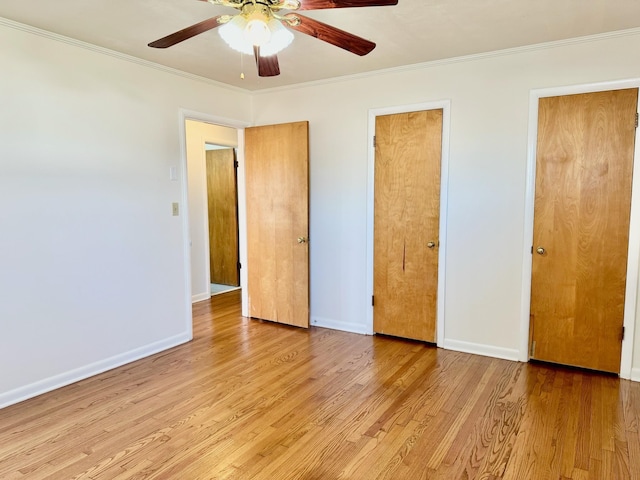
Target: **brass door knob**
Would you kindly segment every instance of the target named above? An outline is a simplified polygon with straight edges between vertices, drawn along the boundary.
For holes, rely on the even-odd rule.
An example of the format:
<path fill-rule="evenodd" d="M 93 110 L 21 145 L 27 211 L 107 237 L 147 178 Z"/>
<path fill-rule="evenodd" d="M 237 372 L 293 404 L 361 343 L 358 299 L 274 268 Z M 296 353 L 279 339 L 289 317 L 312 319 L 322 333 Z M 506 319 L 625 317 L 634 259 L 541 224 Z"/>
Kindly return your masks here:
<path fill-rule="evenodd" d="M 536 252 L 540 255 L 544 255 L 546 252 L 545 248 L 540 246 L 536 248 Z"/>
<path fill-rule="evenodd" d="M 433 249 L 436 245 L 436 243 L 434 242 L 428 242 L 427 245 L 428 248 Z"/>
<path fill-rule="evenodd" d="M 303 244 L 307 242 L 307 238 L 305 237 L 298 237 L 297 241 L 299 244 Z"/>

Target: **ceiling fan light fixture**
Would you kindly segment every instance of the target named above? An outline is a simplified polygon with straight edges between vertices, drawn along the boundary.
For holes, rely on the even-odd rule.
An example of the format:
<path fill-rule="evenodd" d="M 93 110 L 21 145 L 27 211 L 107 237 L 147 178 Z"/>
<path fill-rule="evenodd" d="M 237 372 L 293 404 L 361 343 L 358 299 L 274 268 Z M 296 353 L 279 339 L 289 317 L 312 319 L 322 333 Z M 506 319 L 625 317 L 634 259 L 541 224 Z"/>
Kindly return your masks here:
<path fill-rule="evenodd" d="M 291 44 L 294 38 L 293 34 L 289 29 L 285 28 L 279 20 L 260 11 L 254 11 L 249 14 L 243 13 L 235 16 L 221 26 L 218 31 L 223 40 L 233 49 L 243 54 L 254 55 L 254 46 L 260 47 L 260 56 L 265 57 L 275 55 Z"/>
<path fill-rule="evenodd" d="M 243 54 L 254 55 L 259 77 L 272 77 L 280 74 L 277 54 L 293 42 L 294 35 L 291 30 L 313 37 L 360 56 L 367 55 L 376 47 L 375 43 L 312 18 L 297 14 L 297 10 L 317 10 L 334 8 L 388 6 L 397 5 L 399 0 L 201 0 L 216 5 L 234 8 L 240 12 L 235 15 L 218 15 L 199 22 L 148 44 L 149 47 L 164 49 L 216 28 L 229 47 Z"/>

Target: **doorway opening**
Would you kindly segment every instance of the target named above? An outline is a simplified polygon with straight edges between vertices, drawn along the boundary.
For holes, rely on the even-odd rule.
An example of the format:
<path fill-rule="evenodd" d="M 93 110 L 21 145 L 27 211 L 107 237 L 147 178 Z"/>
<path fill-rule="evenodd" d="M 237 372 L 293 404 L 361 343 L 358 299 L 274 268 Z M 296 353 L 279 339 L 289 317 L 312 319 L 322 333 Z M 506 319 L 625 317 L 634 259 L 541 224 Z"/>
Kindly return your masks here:
<path fill-rule="evenodd" d="M 246 263 L 246 212 L 244 174 L 244 129 L 248 124 L 214 117 L 204 114 L 181 111 L 182 136 L 185 159 L 184 180 L 183 184 L 186 191 L 185 211 L 188 217 L 188 227 L 185 238 L 185 250 L 188 255 L 188 273 L 189 291 L 192 303 L 210 299 L 212 295 L 212 283 L 230 283 L 212 280 L 209 216 L 209 198 L 207 180 L 207 152 L 225 149 L 233 153 L 234 157 L 232 161 L 235 190 L 235 228 L 238 234 L 230 236 L 237 257 L 231 269 L 239 272 L 233 288 L 241 290 L 243 315 L 246 315 L 247 302 L 246 291 L 246 269 L 239 268 Z"/>

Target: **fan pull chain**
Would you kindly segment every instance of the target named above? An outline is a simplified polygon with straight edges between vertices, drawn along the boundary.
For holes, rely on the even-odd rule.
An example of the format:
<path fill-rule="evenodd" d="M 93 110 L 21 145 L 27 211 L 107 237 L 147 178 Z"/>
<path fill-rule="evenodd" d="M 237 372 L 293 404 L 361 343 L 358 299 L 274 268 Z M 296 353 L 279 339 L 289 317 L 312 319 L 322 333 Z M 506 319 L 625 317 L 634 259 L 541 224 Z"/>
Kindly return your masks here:
<path fill-rule="evenodd" d="M 244 80 L 245 77 L 244 72 L 244 56 L 241 52 L 240 54 L 241 60 L 241 68 L 240 79 L 243 80 Z"/>

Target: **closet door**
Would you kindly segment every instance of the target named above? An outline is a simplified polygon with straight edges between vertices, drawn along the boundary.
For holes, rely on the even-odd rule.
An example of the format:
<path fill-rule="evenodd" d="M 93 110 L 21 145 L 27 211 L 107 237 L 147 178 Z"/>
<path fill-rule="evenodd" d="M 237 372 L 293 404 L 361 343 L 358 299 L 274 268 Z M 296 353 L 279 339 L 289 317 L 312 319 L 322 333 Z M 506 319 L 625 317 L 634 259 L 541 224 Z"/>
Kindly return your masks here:
<path fill-rule="evenodd" d="M 622 90 L 544 98 L 539 101 L 535 204 L 531 302 L 531 357 L 540 360 L 618 373 L 620 365 L 625 294 L 631 196 L 638 89 Z"/>
<path fill-rule="evenodd" d="M 374 332 L 430 342 L 436 342 L 440 192 L 440 178 L 442 147 L 443 109 L 380 116 L 376 118 L 376 132 L 374 202 Z"/>
<path fill-rule="evenodd" d="M 206 156 L 209 236 L 210 254 L 210 273 L 211 283 L 234 286 L 239 286 L 238 228 L 237 189 L 236 160 L 234 148 L 225 148 L 227 149 L 207 150 Z"/>

